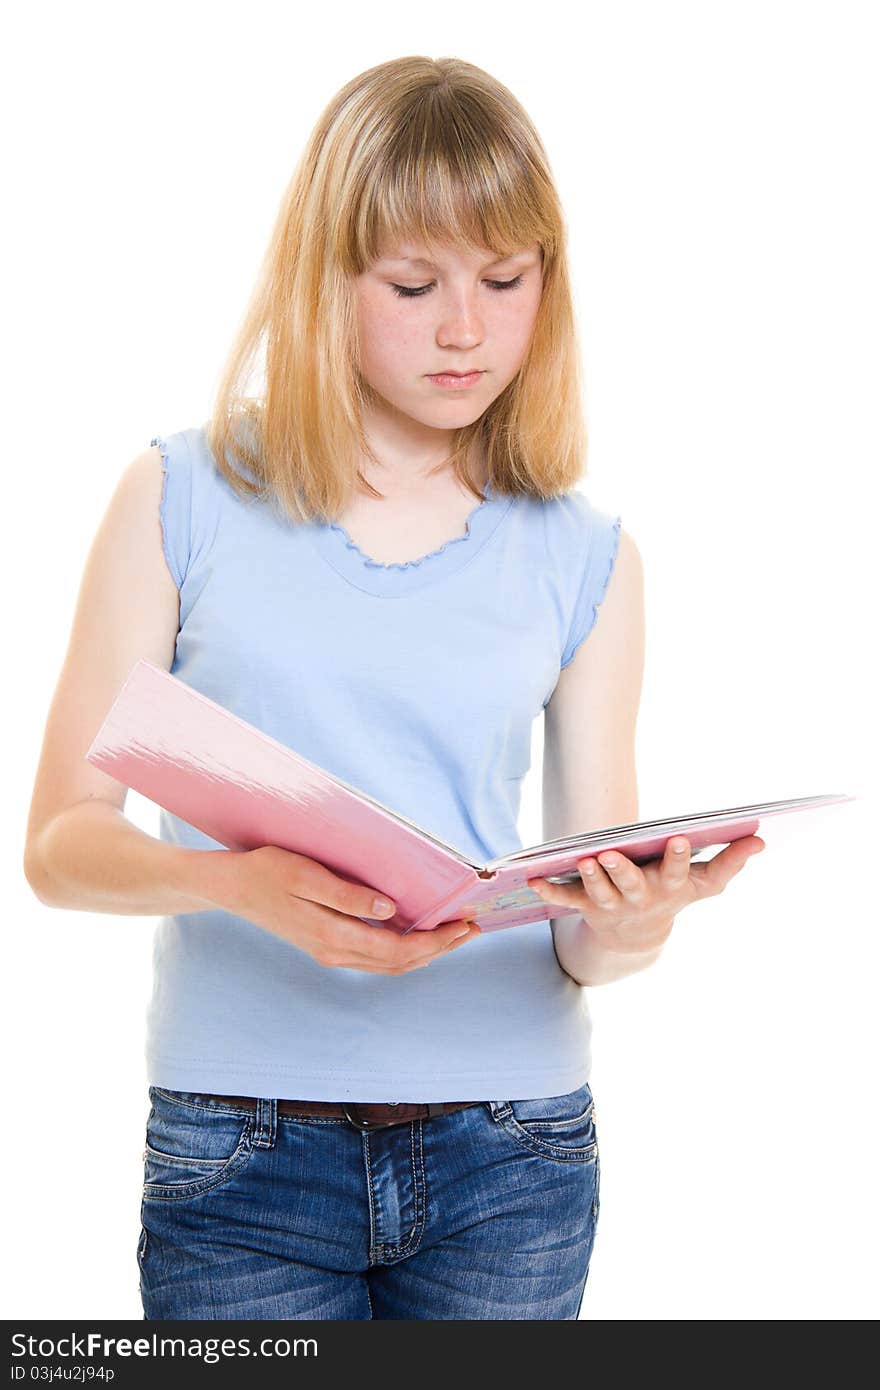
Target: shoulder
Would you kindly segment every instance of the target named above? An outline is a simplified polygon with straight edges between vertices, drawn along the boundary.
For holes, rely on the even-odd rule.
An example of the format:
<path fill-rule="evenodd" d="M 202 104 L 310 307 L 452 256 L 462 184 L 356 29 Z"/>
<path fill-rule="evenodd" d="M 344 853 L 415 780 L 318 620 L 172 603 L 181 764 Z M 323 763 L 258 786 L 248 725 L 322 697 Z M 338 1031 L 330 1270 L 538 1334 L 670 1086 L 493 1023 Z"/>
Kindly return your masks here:
<path fill-rule="evenodd" d="M 216 468 L 203 427 L 193 426 L 168 433 L 155 435 L 151 440 L 150 453 L 161 456 L 164 467 L 184 467 L 193 471 L 212 472 Z"/>
<path fill-rule="evenodd" d="M 206 426 L 201 425 L 184 428 L 152 438 L 149 453 L 155 459 L 161 458 L 162 471 L 165 476 L 165 491 L 176 491 L 181 502 L 187 497 L 192 508 L 208 514 L 223 509 L 224 503 L 235 500 L 235 493 L 219 468 L 210 444 Z"/>
<path fill-rule="evenodd" d="M 121 472 L 117 486 L 119 491 L 130 497 L 144 498 L 157 493 L 161 487 L 164 464 L 160 448 L 155 444 L 150 445 L 131 459 Z"/>
<path fill-rule="evenodd" d="M 642 558 L 634 537 L 623 525 L 621 514 L 598 505 L 583 492 L 571 491 L 552 501 L 557 513 L 556 533 L 572 547 L 584 562 L 592 580 L 619 590 L 639 582 L 642 576 Z"/>
<path fill-rule="evenodd" d="M 583 491 L 571 490 L 553 498 L 535 503 L 544 521 L 548 542 L 565 556 L 587 558 L 591 550 L 598 552 L 616 550 L 621 530 L 621 519 L 620 515 L 598 504 Z"/>

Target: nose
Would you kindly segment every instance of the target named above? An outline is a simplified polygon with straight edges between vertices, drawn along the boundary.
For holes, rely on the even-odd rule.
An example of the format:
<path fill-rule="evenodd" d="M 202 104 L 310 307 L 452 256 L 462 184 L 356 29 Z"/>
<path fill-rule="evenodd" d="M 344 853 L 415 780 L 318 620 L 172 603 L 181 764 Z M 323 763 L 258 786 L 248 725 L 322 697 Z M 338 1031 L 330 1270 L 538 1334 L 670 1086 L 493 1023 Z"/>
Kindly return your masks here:
<path fill-rule="evenodd" d="M 466 291 L 446 297 L 436 333 L 437 346 L 465 349 L 477 346 L 482 342 L 485 330 L 476 295 Z"/>

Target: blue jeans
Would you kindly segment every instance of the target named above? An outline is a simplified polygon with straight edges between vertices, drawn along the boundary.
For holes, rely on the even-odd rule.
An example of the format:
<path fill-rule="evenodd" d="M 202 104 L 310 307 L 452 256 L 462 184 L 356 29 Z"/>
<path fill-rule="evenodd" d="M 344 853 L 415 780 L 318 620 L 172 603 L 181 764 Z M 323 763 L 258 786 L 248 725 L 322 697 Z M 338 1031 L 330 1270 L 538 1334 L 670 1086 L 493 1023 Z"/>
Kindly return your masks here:
<path fill-rule="evenodd" d="M 546 1099 L 490 1100 L 455 1112 L 369 1132 L 358 1131 L 347 1119 L 279 1115 L 276 1100 L 261 1098 L 255 1113 L 196 1094 L 150 1087 L 138 1261 L 143 1312 L 146 1319 L 577 1319 L 583 1298 L 599 1210 L 599 1160 L 591 1089 L 586 1083 L 571 1093 Z"/>

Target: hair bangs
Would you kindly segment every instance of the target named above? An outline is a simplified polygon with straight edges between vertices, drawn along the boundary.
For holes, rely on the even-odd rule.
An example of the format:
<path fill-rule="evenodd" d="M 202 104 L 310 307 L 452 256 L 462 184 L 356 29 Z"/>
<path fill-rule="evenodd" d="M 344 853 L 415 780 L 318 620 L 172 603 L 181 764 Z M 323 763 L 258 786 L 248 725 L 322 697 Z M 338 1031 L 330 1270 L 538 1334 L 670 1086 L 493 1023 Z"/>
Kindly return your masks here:
<path fill-rule="evenodd" d="M 538 242 L 547 258 L 557 251 L 553 219 L 541 215 L 545 201 L 526 162 L 505 133 L 482 130 L 473 122 L 457 122 L 452 111 L 447 122 L 437 121 L 427 100 L 413 119 L 405 123 L 381 158 L 369 166 L 348 219 L 342 218 L 338 228 L 345 245 L 340 251 L 352 274 L 360 274 L 391 248 L 412 239 L 431 249 L 450 244 L 493 251 L 501 259 Z"/>

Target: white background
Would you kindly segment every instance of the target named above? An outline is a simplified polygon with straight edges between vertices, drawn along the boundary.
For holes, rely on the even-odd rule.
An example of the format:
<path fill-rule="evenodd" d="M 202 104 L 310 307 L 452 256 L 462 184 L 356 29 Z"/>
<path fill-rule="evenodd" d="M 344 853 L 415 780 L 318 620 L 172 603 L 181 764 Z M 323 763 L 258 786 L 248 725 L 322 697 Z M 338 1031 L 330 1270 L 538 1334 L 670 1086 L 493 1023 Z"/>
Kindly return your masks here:
<path fill-rule="evenodd" d="M 141 1318 L 136 1261 L 147 1085 L 142 1049 L 154 919 L 52 910 L 37 902 L 21 874 L 24 828 L 47 710 L 62 661 L 84 559 L 121 469 L 152 439 L 203 421 L 293 165 L 318 114 L 339 86 L 367 66 L 409 53 L 462 57 L 489 70 L 523 101 L 545 142 L 567 215 L 585 368 L 590 451 L 583 487 L 598 505 L 621 513 L 645 560 L 648 650 L 637 746 L 642 817 L 837 791 L 858 799 L 815 816 L 761 824 L 768 847 L 723 893 L 681 914 L 660 963 L 646 973 L 591 991 L 602 1208 L 583 1319 L 863 1319 L 876 1316 L 877 1128 L 876 648 L 878 291 L 876 8 L 852 3 L 631 3 L 486 7 L 153 3 L 147 7 L 87 4 L 21 7 L 7 28 L 4 301 L 6 667 L 4 1213 L 7 1318 Z M 524 844 L 540 840 L 540 727 L 520 825 Z M 156 809 L 131 792 L 127 812 L 156 834 Z"/>

